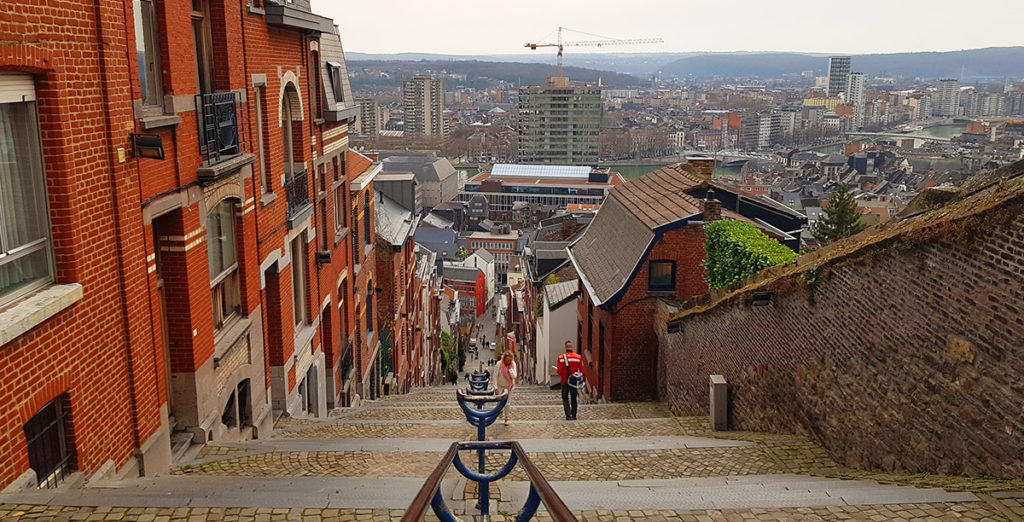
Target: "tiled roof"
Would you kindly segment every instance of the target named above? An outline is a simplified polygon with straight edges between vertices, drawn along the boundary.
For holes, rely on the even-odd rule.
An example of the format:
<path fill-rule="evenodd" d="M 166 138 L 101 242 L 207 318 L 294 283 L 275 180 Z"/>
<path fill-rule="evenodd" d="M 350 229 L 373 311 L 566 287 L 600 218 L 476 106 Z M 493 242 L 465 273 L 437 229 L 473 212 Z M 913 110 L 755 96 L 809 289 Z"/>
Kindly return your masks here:
<path fill-rule="evenodd" d="M 443 268 L 443 278 L 447 280 L 468 283 L 476 283 L 480 269 L 476 268 L 456 266 L 454 265 L 445 264 Z"/>
<path fill-rule="evenodd" d="M 707 186 L 709 182 L 684 165 L 673 165 L 658 170 L 640 178 L 629 181 L 613 190 L 582 237 L 568 247 L 570 257 L 583 282 L 597 305 L 603 304 L 628 285 L 636 268 L 646 254 L 651 243 L 657 236 L 656 229 L 702 214 L 701 202 L 685 192 Z"/>
<path fill-rule="evenodd" d="M 648 246 L 655 237 L 655 233 L 640 218 L 633 214 L 616 198 L 609 198 L 598 213 L 597 217 L 583 236 L 574 244 L 568 248 L 572 260 L 597 304 L 605 302 L 623 287 L 631 275 L 633 270 L 646 251 Z"/>
<path fill-rule="evenodd" d="M 642 177 L 628 182 L 612 191 L 611 196 L 620 201 L 628 210 L 639 218 L 650 228 L 655 228 L 701 212 L 701 207 L 699 201 L 685 193 L 695 188 L 708 185 L 707 181 L 683 166 L 675 165 L 660 169 Z"/>
<path fill-rule="evenodd" d="M 557 308 L 575 296 L 578 291 L 578 280 L 572 280 L 545 286 L 544 290 L 547 296 L 548 302 L 551 309 Z"/>

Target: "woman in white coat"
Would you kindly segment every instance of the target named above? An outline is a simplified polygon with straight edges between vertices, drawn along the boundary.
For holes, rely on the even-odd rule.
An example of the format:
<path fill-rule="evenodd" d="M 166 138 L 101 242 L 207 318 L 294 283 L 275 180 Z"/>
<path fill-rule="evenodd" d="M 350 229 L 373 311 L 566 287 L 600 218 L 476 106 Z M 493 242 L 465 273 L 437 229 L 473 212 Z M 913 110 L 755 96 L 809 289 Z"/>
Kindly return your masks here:
<path fill-rule="evenodd" d="M 514 387 L 517 376 L 517 366 L 513 359 L 512 353 L 506 351 L 503 356 L 498 369 L 496 381 L 497 393 L 508 392 L 508 399 L 503 409 L 502 414 L 503 422 L 506 427 L 509 423 L 510 414 L 511 394 Z"/>

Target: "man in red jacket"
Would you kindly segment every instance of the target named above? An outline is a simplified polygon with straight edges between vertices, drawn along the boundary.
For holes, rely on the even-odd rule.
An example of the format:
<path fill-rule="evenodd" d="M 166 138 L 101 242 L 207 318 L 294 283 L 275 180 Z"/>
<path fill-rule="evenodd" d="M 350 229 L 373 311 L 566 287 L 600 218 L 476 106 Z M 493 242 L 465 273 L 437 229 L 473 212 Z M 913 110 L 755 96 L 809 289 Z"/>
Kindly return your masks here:
<path fill-rule="evenodd" d="M 585 380 L 582 357 L 574 351 L 573 342 L 566 340 L 565 345 L 565 353 L 558 357 L 557 370 L 561 380 L 561 396 L 566 420 L 576 420 L 578 402 L 577 404 L 578 388 L 585 386 Z"/>

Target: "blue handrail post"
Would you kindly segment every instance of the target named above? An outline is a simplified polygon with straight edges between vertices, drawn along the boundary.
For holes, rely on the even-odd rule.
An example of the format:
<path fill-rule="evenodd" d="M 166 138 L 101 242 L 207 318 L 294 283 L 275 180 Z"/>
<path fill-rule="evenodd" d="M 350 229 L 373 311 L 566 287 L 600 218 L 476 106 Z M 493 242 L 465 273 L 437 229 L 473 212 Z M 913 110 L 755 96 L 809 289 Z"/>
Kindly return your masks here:
<path fill-rule="evenodd" d="M 504 392 L 498 395 L 471 395 L 457 389 L 457 400 L 469 423 L 477 428 L 477 439 L 482 442 L 486 440 L 486 427 L 494 423 L 502 410 L 506 406 L 508 399 L 508 391 Z M 483 517 L 489 517 L 489 481 L 478 481 L 479 501 L 478 507 Z M 478 455 L 478 471 L 482 477 L 486 471 L 485 454 L 485 448 L 481 446 L 477 449 Z M 489 410 L 483 410 L 484 404 L 495 403 L 494 407 Z M 476 408 L 469 407 L 471 402 Z M 486 382 L 482 383 L 486 386 Z"/>

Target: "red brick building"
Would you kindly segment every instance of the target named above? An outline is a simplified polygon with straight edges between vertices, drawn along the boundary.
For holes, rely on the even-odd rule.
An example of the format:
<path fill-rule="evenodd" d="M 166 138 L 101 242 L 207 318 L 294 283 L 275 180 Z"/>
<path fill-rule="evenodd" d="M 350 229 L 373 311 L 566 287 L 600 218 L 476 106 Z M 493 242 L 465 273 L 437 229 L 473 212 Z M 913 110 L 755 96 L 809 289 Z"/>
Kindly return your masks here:
<path fill-rule="evenodd" d="M 376 284 L 375 272 L 376 258 L 373 250 L 376 236 L 375 223 L 375 202 L 373 180 L 381 170 L 381 164 L 366 156 L 350 150 L 347 154 L 347 169 L 350 199 L 350 224 L 351 266 L 348 281 L 342 281 L 341 285 L 351 287 L 350 298 L 353 313 L 351 326 L 352 356 L 352 369 L 349 378 L 354 395 L 350 398 L 375 399 L 383 393 L 383 385 L 386 368 L 380 356 L 379 325 L 376 320 Z"/>
<path fill-rule="evenodd" d="M 654 329 L 654 317 L 658 299 L 683 300 L 708 292 L 701 261 L 705 258 L 703 223 L 724 217 L 760 221 L 761 226 L 782 232 L 791 240 L 799 240 L 786 232 L 798 232 L 806 218 L 795 212 L 724 187 L 699 174 L 694 166 L 681 164 L 664 168 L 626 183 L 612 192 L 585 233 L 568 247 L 570 259 L 580 276 L 580 297 L 578 301 L 577 346 L 584 360 L 590 390 L 608 400 L 655 399 L 657 392 L 657 356 L 658 336 Z"/>
<path fill-rule="evenodd" d="M 377 316 L 383 335 L 381 339 L 385 365 L 392 379 L 390 393 L 405 393 L 414 384 L 420 384 L 419 375 L 423 344 L 414 328 L 416 317 L 414 312 L 420 300 L 414 284 L 416 280 L 415 233 L 417 220 L 413 212 L 379 192 L 376 204 L 377 231 L 375 247 L 378 294 Z"/>
<path fill-rule="evenodd" d="M 486 309 L 486 279 L 481 269 L 446 264 L 443 268 L 443 279 L 445 284 L 458 292 L 458 298 L 461 316 L 472 320 L 483 315 Z"/>
<path fill-rule="evenodd" d="M 0 484 L 38 482 L 71 470 L 125 475 L 165 471 L 174 453 L 192 443 L 264 437 L 280 414 L 325 416 L 328 407 L 348 403 L 343 379 L 346 348 L 365 339 L 367 348 L 351 358 L 366 368 L 372 364 L 376 335 L 360 336 L 360 311 L 372 318 L 372 268 L 354 230 L 372 237 L 372 165 L 347 158 L 347 131 L 357 112 L 346 80 L 340 40 L 331 20 L 313 14 L 304 0 L 285 5 L 194 0 L 180 5 L 151 0 L 101 1 L 66 11 L 21 3 L 0 8 L 0 30 L 23 43 L 0 45 L 0 150 L 12 157 L 0 180 L 5 235 L 0 243 L 0 402 L 8 406 L 0 414 Z M 370 382 L 365 370 L 356 383 Z"/>

